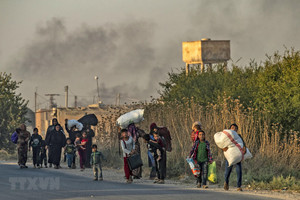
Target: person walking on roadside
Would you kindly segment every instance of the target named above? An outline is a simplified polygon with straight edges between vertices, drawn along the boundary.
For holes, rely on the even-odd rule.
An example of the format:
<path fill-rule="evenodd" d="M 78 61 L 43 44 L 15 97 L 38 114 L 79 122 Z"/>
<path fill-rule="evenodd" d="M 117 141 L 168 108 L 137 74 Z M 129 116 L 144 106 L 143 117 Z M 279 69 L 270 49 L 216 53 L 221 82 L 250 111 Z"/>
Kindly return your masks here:
<path fill-rule="evenodd" d="M 140 135 L 138 134 L 143 130 L 139 131 L 139 130 L 135 125 L 134 123 L 130 123 L 132 124 L 128 125 L 128 130 L 129 136 L 131 136 L 132 137 L 135 144 L 135 146 L 134 151 L 135 149 L 135 154 L 137 154 L 141 155 L 140 144 L 139 139 Z M 133 170 L 132 169 L 133 179 L 140 179 L 142 176 L 142 166 L 137 168 Z"/>
<path fill-rule="evenodd" d="M 86 145 L 88 141 L 86 132 L 84 130 L 82 133 L 82 138 L 80 138 L 80 134 L 78 134 L 76 139 L 75 142 L 75 146 L 77 147 L 80 160 L 80 165 L 81 171 L 84 171 L 85 170 L 86 156 L 87 158 L 86 153 L 87 153 L 86 150 Z"/>
<path fill-rule="evenodd" d="M 41 147 L 42 137 L 38 134 L 38 130 L 39 129 L 35 128 L 33 129 L 33 133 L 30 140 L 29 145 L 29 149 L 32 148 L 32 157 L 34 168 L 38 167 L 39 169 L 41 164 L 40 157 Z"/>
<path fill-rule="evenodd" d="M 18 163 L 21 169 L 24 168 L 29 168 L 26 165 L 27 159 L 28 147 L 28 143 L 30 139 L 31 135 L 30 134 L 26 129 L 26 125 L 25 124 L 21 124 L 20 127 L 21 128 L 17 130 L 20 132 L 17 132 L 18 138 L 17 144 L 18 154 Z"/>
<path fill-rule="evenodd" d="M 105 159 L 102 153 L 98 151 L 97 150 L 97 146 L 98 145 L 94 144 L 92 146 L 92 152 L 90 158 L 90 165 L 92 166 L 93 170 L 94 177 L 94 181 L 98 181 L 97 180 L 101 181 L 103 180 L 103 176 L 102 169 L 101 159 Z M 99 173 L 99 177 L 98 175 Z"/>
<path fill-rule="evenodd" d="M 61 124 L 56 124 L 55 129 L 51 131 L 45 141 L 48 149 L 49 149 L 49 160 L 54 164 L 54 168 L 57 169 L 61 168 L 60 166 L 61 156 L 61 152 L 66 143 L 66 138 L 64 134 L 60 125 Z"/>
<path fill-rule="evenodd" d="M 208 170 L 208 163 L 210 163 L 211 164 L 213 160 L 212 157 L 211 153 L 210 146 L 209 142 L 205 139 L 205 132 L 202 130 L 198 130 L 197 138 L 196 141 L 195 141 L 191 151 L 189 157 L 194 159 L 195 160 L 196 160 L 200 170 L 200 173 L 197 178 L 197 188 L 200 188 L 201 186 L 204 188 L 208 188 L 206 184 L 207 180 Z"/>
<path fill-rule="evenodd" d="M 167 161 L 167 151 L 170 152 L 172 151 L 172 139 L 169 131 L 167 127 L 158 127 L 155 122 L 150 125 L 150 134 L 151 140 L 155 141 L 154 134 L 154 133 L 158 133 L 159 137 L 162 142 L 164 147 L 164 152 L 163 150 L 164 156 L 163 154 L 164 159 L 162 160 L 164 163 L 163 165 L 166 167 L 163 167 L 163 177 L 166 177 Z M 156 175 L 157 172 L 153 168 L 153 166 L 150 175 L 150 179 L 151 179 L 152 174 L 154 171 Z"/>
<path fill-rule="evenodd" d="M 134 153 L 135 145 L 134 141 L 132 137 L 128 135 L 128 130 L 126 129 L 122 129 L 121 132 L 121 137 L 120 144 L 121 142 L 121 147 L 123 151 L 124 169 L 126 180 L 127 183 L 132 183 L 132 172 L 129 167 L 128 163 L 127 158 Z"/>
<path fill-rule="evenodd" d="M 144 136 L 143 134 L 144 143 L 148 144 L 147 145 L 148 152 L 148 156 L 150 153 L 152 158 L 153 157 L 154 158 L 150 161 L 152 164 L 152 166 L 154 166 L 157 172 L 157 177 L 154 182 L 155 183 L 163 184 L 165 182 L 163 181 L 159 181 L 160 176 L 159 171 L 159 162 L 162 158 L 163 153 L 163 149 L 159 143 L 152 140 L 149 134 L 145 134 Z M 164 162 L 160 163 L 163 164 L 163 163 Z"/>
<path fill-rule="evenodd" d="M 47 128 L 46 134 L 45 141 L 49 141 L 49 137 L 51 132 L 55 130 L 55 126 L 59 123 L 58 122 L 57 118 L 53 118 L 52 121 L 52 125 L 48 125 L 50 126 Z M 53 152 L 48 150 L 48 161 L 50 169 L 52 166 L 53 160 L 52 162 L 53 155 L 50 154 Z M 47 151 L 48 147 L 46 144 L 46 149 Z M 61 129 L 62 131 L 62 128 Z"/>
<path fill-rule="evenodd" d="M 75 140 L 78 134 L 79 134 L 81 138 L 82 134 L 81 131 L 77 130 L 76 129 L 76 125 L 72 126 L 69 130 L 68 125 L 68 119 L 65 119 L 65 129 L 67 132 L 69 136 L 69 140 L 70 139 L 72 144 L 75 144 Z M 75 156 L 73 157 L 72 166 L 71 166 L 74 170 L 76 167 L 76 153 Z"/>
<path fill-rule="evenodd" d="M 230 175 L 232 171 L 233 165 L 231 166 L 229 166 L 229 164 L 227 160 L 225 162 L 225 177 L 224 188 L 225 190 L 229 190 L 229 181 Z M 242 182 L 242 166 L 241 162 L 240 162 L 235 165 L 236 166 L 237 180 L 237 189 L 238 191 L 242 191 L 242 186 L 241 188 Z M 238 126 L 234 123 L 235 124 L 231 124 L 229 129 L 234 131 L 237 132 L 238 130 Z M 243 149 L 242 147 L 243 154 L 246 154 L 246 146 L 244 141 L 241 135 L 239 134 L 238 134 L 242 140 L 243 142 Z M 224 147 L 226 148 L 221 149 L 225 152 L 228 150 L 228 147 Z"/>
<path fill-rule="evenodd" d="M 73 160 L 74 157 L 76 152 L 76 148 L 74 144 L 75 143 L 72 143 L 70 138 L 67 138 L 66 143 L 67 143 L 64 149 L 64 154 L 65 152 L 68 168 L 70 169 L 72 168 L 72 164 Z"/>
<path fill-rule="evenodd" d="M 157 177 L 158 179 L 154 181 L 154 183 L 163 184 L 165 183 L 164 178 L 165 180 L 166 172 L 166 154 L 165 145 L 162 139 L 158 133 L 156 132 L 153 133 L 154 139 L 154 141 L 153 142 L 158 144 L 159 145 L 159 149 L 158 147 L 156 153 L 157 156 L 154 155 L 154 156 L 156 163 L 155 162 L 156 167 Z"/>
<path fill-rule="evenodd" d="M 46 144 L 45 140 L 42 140 L 41 143 L 41 148 L 40 159 L 41 163 L 39 164 L 41 164 L 41 168 L 43 167 L 43 163 L 44 163 L 44 167 L 47 168 L 47 153 Z"/>
<path fill-rule="evenodd" d="M 84 131 L 86 132 L 87 136 L 86 151 L 86 160 L 85 167 L 87 168 L 91 168 L 90 161 L 91 157 L 90 157 L 92 153 L 92 142 L 94 135 L 95 137 L 95 132 L 92 130 L 90 125 L 87 125 L 87 126 Z"/>

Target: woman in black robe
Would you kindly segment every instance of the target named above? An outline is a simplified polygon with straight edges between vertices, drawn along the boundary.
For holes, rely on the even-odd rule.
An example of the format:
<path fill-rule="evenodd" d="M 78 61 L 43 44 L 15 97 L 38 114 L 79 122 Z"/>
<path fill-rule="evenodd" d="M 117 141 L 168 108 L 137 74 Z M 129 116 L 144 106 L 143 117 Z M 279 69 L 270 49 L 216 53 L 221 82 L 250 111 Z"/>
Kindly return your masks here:
<path fill-rule="evenodd" d="M 51 160 L 54 165 L 55 170 L 56 169 L 60 168 L 61 153 L 62 149 L 65 145 L 66 141 L 66 138 L 59 124 L 58 124 L 54 127 L 56 128 L 49 133 L 49 137 L 47 137 L 45 142 L 48 147 L 49 155 L 49 160 Z M 51 159 L 50 157 L 51 155 Z"/>

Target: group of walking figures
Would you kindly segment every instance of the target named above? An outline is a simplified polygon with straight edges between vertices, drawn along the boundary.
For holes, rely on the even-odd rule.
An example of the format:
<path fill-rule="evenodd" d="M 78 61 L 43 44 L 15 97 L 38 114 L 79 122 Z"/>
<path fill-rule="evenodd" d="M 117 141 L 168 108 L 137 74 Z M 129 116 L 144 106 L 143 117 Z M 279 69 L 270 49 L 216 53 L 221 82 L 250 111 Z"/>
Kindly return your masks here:
<path fill-rule="evenodd" d="M 67 139 L 63 129 L 55 117 L 52 121 L 52 125 L 49 126 L 46 133 L 45 140 L 42 139 L 41 135 L 39 135 L 37 128 L 34 128 L 32 136 L 26 129 L 26 125 L 22 124 L 19 129 L 18 127 L 16 130 L 18 137 L 17 143 L 18 149 L 18 163 L 21 168 L 29 168 L 26 166 L 27 158 L 27 154 L 32 148 L 32 156 L 34 168 L 43 168 L 43 164 L 46 169 L 49 163 L 50 169 L 52 166 L 56 169 L 61 168 L 60 163 L 61 161 L 62 149 L 64 149 L 64 159 L 68 161 L 68 167 L 75 169 L 76 167 L 76 150 L 80 158 L 80 167 L 82 171 L 87 167 L 91 167 L 90 160 L 92 153 L 92 138 L 96 135 L 89 125 L 85 127 L 80 131 L 76 130 L 76 126 L 72 126 L 69 130 L 67 124 L 67 118 L 66 121 L 65 128 L 69 135 Z M 48 152 L 48 161 L 47 158 L 47 150 Z"/>
<path fill-rule="evenodd" d="M 141 155 L 139 138 L 143 138 L 143 142 L 147 144 L 148 153 L 147 151 L 148 156 L 149 168 L 151 166 L 150 179 L 154 179 L 154 183 L 164 184 L 164 180 L 166 176 L 166 171 L 167 151 L 172 151 L 171 142 L 171 137 L 169 131 L 166 127 L 158 127 L 154 122 L 150 126 L 150 131 L 148 135 L 143 130 L 136 127 L 134 123 L 129 124 L 127 129 L 121 129 L 120 132 L 121 133 L 120 140 L 120 146 L 122 147 L 124 164 L 124 170 L 127 183 L 132 183 L 133 179 L 140 179 L 142 176 L 142 167 L 131 170 L 128 162 L 128 158 L 133 155 Z"/>
<path fill-rule="evenodd" d="M 197 180 L 196 184 L 199 189 L 202 185 L 203 188 L 208 188 L 207 184 L 208 172 L 208 164 L 212 164 L 213 160 L 210 148 L 210 144 L 205 138 L 205 133 L 202 129 L 201 122 L 195 122 L 192 126 L 191 140 L 193 141 L 193 146 L 191 152 L 190 150 L 189 158 L 192 158 L 197 164 L 200 170 L 200 174 L 196 176 Z M 229 190 L 229 180 L 232 169 L 234 165 L 229 165 L 229 161 L 225 160 L 225 172 L 224 177 L 225 175 L 224 188 L 225 190 Z M 241 161 L 235 164 L 236 168 L 237 178 L 237 190 L 242 192 L 242 167 Z M 229 130 L 237 132 L 238 130 L 238 124 L 230 124 Z M 241 150 L 243 154 L 246 154 L 246 148 L 245 143 L 241 135 L 238 134 L 241 139 L 243 144 L 243 148 Z M 225 153 L 228 149 L 228 147 L 222 149 Z"/>
<path fill-rule="evenodd" d="M 21 168 L 27 168 L 26 164 L 27 158 L 27 152 L 32 148 L 33 161 L 34 167 L 40 168 L 44 165 L 47 169 L 47 163 L 51 168 L 53 164 L 55 169 L 61 168 L 60 164 L 62 151 L 63 147 L 69 169 L 76 168 L 76 151 L 80 158 L 80 167 L 82 171 L 87 167 L 93 167 L 94 176 L 94 180 L 103 180 L 101 163 L 101 159 L 105 159 L 102 153 L 97 150 L 97 145 L 92 144 L 92 138 L 96 135 L 89 125 L 86 126 L 80 131 L 74 126 L 69 129 L 67 125 L 68 120 L 66 119 L 65 128 L 69 135 L 67 139 L 62 127 L 55 117 L 47 130 L 45 140 L 38 134 L 38 129 L 34 128 L 32 136 L 26 129 L 26 127 L 23 123 L 16 131 L 18 135 L 18 163 Z M 172 150 L 170 131 L 165 127 L 158 127 L 154 122 L 150 126 L 150 131 L 148 134 L 131 122 L 126 129 L 120 129 L 120 145 L 123 152 L 124 170 L 127 183 L 132 183 L 133 179 L 140 179 L 142 176 L 142 166 L 131 170 L 127 159 L 133 155 L 141 155 L 141 146 L 138 138 L 142 138 L 148 149 L 148 161 L 151 168 L 150 179 L 154 179 L 154 183 L 164 184 L 166 173 L 167 153 Z M 210 144 L 205 138 L 205 133 L 202 129 L 200 122 L 195 122 L 192 127 L 191 138 L 193 145 L 188 157 L 195 159 L 201 173 L 197 176 L 197 187 L 207 188 L 208 163 L 212 163 L 213 159 L 210 149 Z M 225 165 L 225 178 L 224 189 L 229 190 L 229 179 L 233 165 L 229 166 L 227 159 Z M 242 167 L 241 162 L 236 164 L 237 180 L 237 187 L 241 192 L 242 176 Z M 228 128 L 236 132 L 238 131 L 238 127 L 235 123 Z M 245 155 L 246 150 L 244 140 L 243 149 Z M 48 162 L 46 152 L 48 149 Z M 223 151 L 227 151 L 228 148 L 224 148 Z"/>
<path fill-rule="evenodd" d="M 127 129 L 121 129 L 121 140 L 120 144 L 123 150 L 124 166 L 124 170 L 127 183 L 131 183 L 133 178 L 140 179 L 142 171 L 141 167 L 133 170 L 130 170 L 127 159 L 132 155 L 136 154 L 140 154 L 140 144 L 138 139 L 142 137 L 148 148 L 148 155 L 149 167 L 153 167 L 150 174 L 150 179 L 155 179 L 154 183 L 163 184 L 166 176 L 166 170 L 167 152 L 172 150 L 170 133 L 166 127 L 158 127 L 154 122 L 150 126 L 150 133 L 146 134 L 143 130 L 137 128 L 134 124 L 130 124 Z M 193 123 L 192 128 L 191 138 L 193 145 L 188 157 L 193 159 L 197 165 L 200 171 L 199 175 L 196 176 L 196 184 L 197 188 L 208 188 L 207 183 L 208 165 L 213 163 L 213 159 L 210 148 L 210 143 L 206 140 L 204 131 L 202 128 L 201 123 L 197 121 Z M 225 162 L 225 176 L 224 189 L 229 190 L 229 178 L 234 165 L 229 166 L 227 159 Z M 241 161 L 235 165 L 237 174 L 237 190 L 242 191 L 241 185 L 242 183 L 242 168 Z M 231 124 L 229 129 L 236 132 L 238 131 L 238 126 L 235 124 Z M 246 146 L 240 134 L 238 134 L 243 142 L 243 153 L 246 154 Z M 225 153 L 228 149 L 227 147 L 222 149 Z"/>

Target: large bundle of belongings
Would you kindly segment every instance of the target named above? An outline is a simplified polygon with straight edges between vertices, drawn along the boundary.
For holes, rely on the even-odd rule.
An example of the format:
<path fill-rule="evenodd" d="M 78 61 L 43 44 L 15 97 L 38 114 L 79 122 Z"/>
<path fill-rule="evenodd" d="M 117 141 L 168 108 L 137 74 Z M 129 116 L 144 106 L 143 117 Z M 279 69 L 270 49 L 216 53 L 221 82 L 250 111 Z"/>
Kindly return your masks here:
<path fill-rule="evenodd" d="M 144 120 L 143 113 L 144 115 L 144 109 L 137 109 L 122 115 L 117 119 L 117 125 L 118 125 L 122 128 L 127 128 L 128 126 L 129 125 L 133 123 L 139 123 Z"/>
<path fill-rule="evenodd" d="M 94 115 L 96 114 L 88 114 L 84 116 L 79 119 L 78 122 L 82 123 L 84 126 L 89 126 L 87 125 L 96 126 L 98 124 L 98 120 L 96 116 Z"/>
<path fill-rule="evenodd" d="M 68 120 L 67 122 L 67 126 L 70 131 L 71 127 L 76 126 L 76 127 L 80 132 L 83 128 L 83 124 L 77 121 L 77 120 L 71 119 L 73 120 Z"/>
<path fill-rule="evenodd" d="M 215 143 L 216 143 L 218 147 L 222 149 L 227 147 L 228 148 L 224 153 L 224 155 L 227 160 L 229 164 L 229 166 L 236 164 L 246 159 L 252 158 L 252 154 L 250 152 L 248 148 L 246 148 L 246 152 L 247 153 L 243 154 L 243 150 L 244 144 L 242 138 L 233 130 L 228 130 L 226 129 L 221 132 L 217 132 L 214 136 Z"/>

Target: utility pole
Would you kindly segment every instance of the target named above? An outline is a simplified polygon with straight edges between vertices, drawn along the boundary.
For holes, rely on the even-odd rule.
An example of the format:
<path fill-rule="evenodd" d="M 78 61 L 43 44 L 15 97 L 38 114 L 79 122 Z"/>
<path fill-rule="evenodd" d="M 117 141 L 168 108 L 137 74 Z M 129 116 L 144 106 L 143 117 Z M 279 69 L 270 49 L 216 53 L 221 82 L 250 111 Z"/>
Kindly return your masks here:
<path fill-rule="evenodd" d="M 74 107 L 77 108 L 77 96 L 73 97 L 75 98 Z"/>
<path fill-rule="evenodd" d="M 54 103 L 54 96 L 60 96 L 60 94 L 45 94 L 45 96 L 49 96 L 50 97 L 49 101 L 50 99 L 50 108 L 54 108 L 57 107 L 57 104 Z"/>
<path fill-rule="evenodd" d="M 65 107 L 68 108 L 68 86 L 65 86 Z"/>
<path fill-rule="evenodd" d="M 95 78 L 97 86 L 98 100 L 97 104 L 98 103 L 100 102 L 100 98 L 99 87 L 98 81 L 99 77 L 97 76 L 95 76 Z"/>
<path fill-rule="evenodd" d="M 116 101 L 115 105 L 120 105 L 120 94 L 119 92 L 116 96 Z"/>
<path fill-rule="evenodd" d="M 35 104 L 35 114 L 37 110 L 37 92 L 36 90 L 34 94 Z"/>

